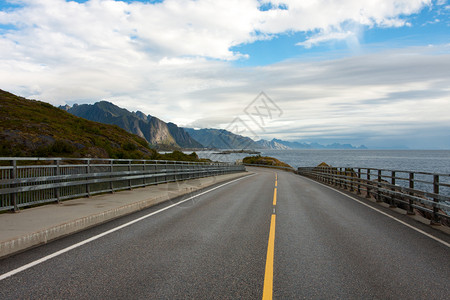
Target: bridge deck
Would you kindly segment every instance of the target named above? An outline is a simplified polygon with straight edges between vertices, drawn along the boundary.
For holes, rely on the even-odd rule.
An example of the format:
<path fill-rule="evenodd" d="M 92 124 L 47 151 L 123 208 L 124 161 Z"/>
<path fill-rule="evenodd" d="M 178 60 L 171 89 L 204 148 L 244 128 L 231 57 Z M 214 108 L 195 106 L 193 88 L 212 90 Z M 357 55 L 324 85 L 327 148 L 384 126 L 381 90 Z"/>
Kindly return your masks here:
<path fill-rule="evenodd" d="M 82 198 L 65 201 L 60 204 L 49 204 L 38 207 L 24 209 L 17 213 L 6 213 L 0 214 L 0 258 L 8 255 L 46 242 L 99 224 L 104 222 L 142 209 L 181 195 L 188 193 L 225 181 L 247 175 L 247 173 L 232 174 L 196 179 L 180 182 L 174 182 L 149 186 L 132 190 L 93 196 L 89 198 Z"/>
<path fill-rule="evenodd" d="M 365 200 L 356 199 L 300 176 L 288 172 L 253 168 L 254 175 L 231 181 L 195 198 L 183 197 L 177 199 L 178 204 L 167 202 L 50 243 L 46 245 L 2 260 L 0 266 L 0 298 L 59 298 L 91 299 L 95 298 L 174 299 L 251 299 L 263 297 L 285 299 L 448 299 L 450 295 L 450 236 Z"/>

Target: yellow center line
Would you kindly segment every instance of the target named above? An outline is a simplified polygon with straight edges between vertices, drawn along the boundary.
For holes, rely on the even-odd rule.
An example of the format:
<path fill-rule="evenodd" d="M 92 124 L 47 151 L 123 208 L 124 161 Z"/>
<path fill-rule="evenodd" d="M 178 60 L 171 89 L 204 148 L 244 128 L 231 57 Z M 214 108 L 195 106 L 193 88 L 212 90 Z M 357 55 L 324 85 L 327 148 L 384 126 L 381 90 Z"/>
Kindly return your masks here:
<path fill-rule="evenodd" d="M 263 300 L 271 300 L 273 296 L 273 276 L 274 254 L 275 232 L 275 225 L 276 221 L 275 208 L 273 208 L 273 212 L 274 212 L 271 216 L 271 222 L 270 227 L 268 244 L 266 261 L 264 282 L 263 293 Z M 276 206 L 277 198 L 277 173 L 275 173 L 276 176 L 275 181 L 275 185 L 273 197 L 273 206 Z"/>
<path fill-rule="evenodd" d="M 277 198 L 277 189 L 275 186 L 274 190 L 273 201 L 273 206 L 276 206 Z"/>
<path fill-rule="evenodd" d="M 272 213 L 271 219 L 271 223 L 270 228 L 268 245 L 266 261 L 265 272 L 264 282 L 263 295 L 263 300 L 268 300 L 272 299 L 273 295 L 273 274 L 274 252 L 275 230 L 276 215 Z"/>

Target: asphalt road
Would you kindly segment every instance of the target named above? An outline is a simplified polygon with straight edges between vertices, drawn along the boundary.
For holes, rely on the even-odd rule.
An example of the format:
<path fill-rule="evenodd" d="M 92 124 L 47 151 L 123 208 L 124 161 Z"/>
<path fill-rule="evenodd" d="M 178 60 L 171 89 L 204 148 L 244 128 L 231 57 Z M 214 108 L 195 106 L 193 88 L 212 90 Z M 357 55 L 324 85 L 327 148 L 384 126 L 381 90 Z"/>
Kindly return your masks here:
<path fill-rule="evenodd" d="M 156 214 L 148 215 L 172 204 L 172 201 L 45 245 L 0 261 L 0 276 L 43 257 L 144 216 L 148 217 L 19 272 L 0 281 L 0 299 L 246 299 L 261 299 L 264 295 L 282 299 L 450 299 L 450 247 L 408 227 L 344 195 L 294 174 L 278 170 L 276 200 L 274 204 L 275 170 L 253 169 L 257 174 L 236 181 Z M 267 254 L 270 249 L 269 232 L 272 224 L 274 229 L 273 260 Z M 433 234 L 443 241 L 449 243 L 449 237 L 417 224 L 423 230 Z M 406 222 L 416 225 L 415 221 L 393 214 Z"/>

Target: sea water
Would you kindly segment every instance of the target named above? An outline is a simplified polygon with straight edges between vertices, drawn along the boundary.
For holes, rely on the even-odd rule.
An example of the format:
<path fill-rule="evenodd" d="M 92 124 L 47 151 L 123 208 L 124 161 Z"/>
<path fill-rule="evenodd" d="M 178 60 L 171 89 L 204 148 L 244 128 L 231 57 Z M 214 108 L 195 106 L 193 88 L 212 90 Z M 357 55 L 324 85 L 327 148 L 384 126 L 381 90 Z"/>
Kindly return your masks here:
<path fill-rule="evenodd" d="M 438 150 L 434 151 L 416 150 L 280 150 L 264 150 L 261 155 L 273 156 L 289 164 L 295 168 L 300 167 L 313 167 L 323 162 L 336 167 L 352 167 L 369 168 L 426 172 L 450 174 L 450 150 Z"/>
<path fill-rule="evenodd" d="M 260 150 L 262 156 L 269 156 L 274 157 L 290 165 L 295 168 L 302 167 L 313 167 L 323 162 L 336 167 L 352 167 L 369 168 L 412 171 L 450 174 L 450 150 Z M 216 154 L 217 151 L 201 151 L 196 153 L 202 158 L 211 158 L 214 160 L 228 162 L 234 162 L 250 155 L 240 153 L 222 154 Z"/>
<path fill-rule="evenodd" d="M 302 167 L 314 167 L 323 162 L 334 167 L 368 168 L 417 172 L 425 172 L 443 174 L 450 174 L 450 150 L 260 150 L 262 156 L 269 156 L 274 157 L 290 165 L 295 168 Z M 202 158 L 209 158 L 215 161 L 234 162 L 241 160 L 250 154 L 234 153 L 223 155 L 215 153 L 218 151 L 202 151 L 197 154 Z M 418 183 L 417 188 L 432 192 L 432 186 Z M 441 194 L 450 195 L 450 188 L 441 186 Z M 440 176 L 441 182 L 450 183 L 450 176 Z M 400 181 L 396 184 L 407 185 L 407 181 Z M 424 180 L 431 181 L 433 178 L 422 176 Z M 420 175 L 416 175 L 416 179 L 422 179 Z"/>

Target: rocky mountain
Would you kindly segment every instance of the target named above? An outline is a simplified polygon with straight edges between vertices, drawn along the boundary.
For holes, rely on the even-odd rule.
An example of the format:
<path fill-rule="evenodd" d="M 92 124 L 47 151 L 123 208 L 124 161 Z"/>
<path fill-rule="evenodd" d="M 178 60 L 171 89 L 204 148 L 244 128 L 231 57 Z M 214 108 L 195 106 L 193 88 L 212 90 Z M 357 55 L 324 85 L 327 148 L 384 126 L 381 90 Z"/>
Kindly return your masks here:
<path fill-rule="evenodd" d="M 158 153 L 149 147 L 145 140 L 118 127 L 91 121 L 75 116 L 44 102 L 26 99 L 4 91 L 0 90 L 0 156 L 9 156 L 68 157 L 91 157 L 114 158 L 144 158 L 153 159 L 157 158 Z"/>
<path fill-rule="evenodd" d="M 200 129 L 184 128 L 185 131 L 196 140 L 206 147 L 208 148 L 227 149 L 254 149 L 261 148 L 261 146 L 250 138 L 239 135 L 234 134 L 226 130 L 220 129 Z"/>
<path fill-rule="evenodd" d="M 188 134 L 184 129 L 177 126 L 176 124 L 170 122 L 166 124 L 168 128 L 170 133 L 180 147 L 187 148 L 204 148 L 204 146 Z"/>
<path fill-rule="evenodd" d="M 269 149 L 280 150 L 284 150 L 291 149 L 291 148 L 281 143 L 274 139 L 270 141 L 262 139 L 256 142 L 260 147 L 258 148 L 263 149 Z"/>
<path fill-rule="evenodd" d="M 74 105 L 73 107 L 65 106 L 59 107 L 72 114 L 89 120 L 118 126 L 129 132 L 137 135 L 143 138 L 153 145 L 164 147 L 199 148 L 204 147 L 187 133 L 183 129 L 172 123 L 167 123 L 151 115 L 145 115 L 142 111 L 132 112 L 106 101 L 101 101 L 93 104 Z"/>
<path fill-rule="evenodd" d="M 271 149 L 329 149 L 367 149 L 367 147 L 363 145 L 356 147 L 350 144 L 333 143 L 333 144 L 324 145 L 317 143 L 292 142 L 277 139 L 272 139 L 271 141 L 261 140 L 256 142 L 263 147 Z"/>
<path fill-rule="evenodd" d="M 363 145 L 356 147 L 350 144 L 345 144 L 335 143 L 327 145 L 324 145 L 317 143 L 291 142 L 278 139 L 266 140 L 262 139 L 256 142 L 249 138 L 239 135 L 234 134 L 226 130 L 220 129 L 201 129 L 183 128 L 192 137 L 208 148 L 227 149 L 271 149 L 278 150 L 301 149 L 368 149 Z"/>

